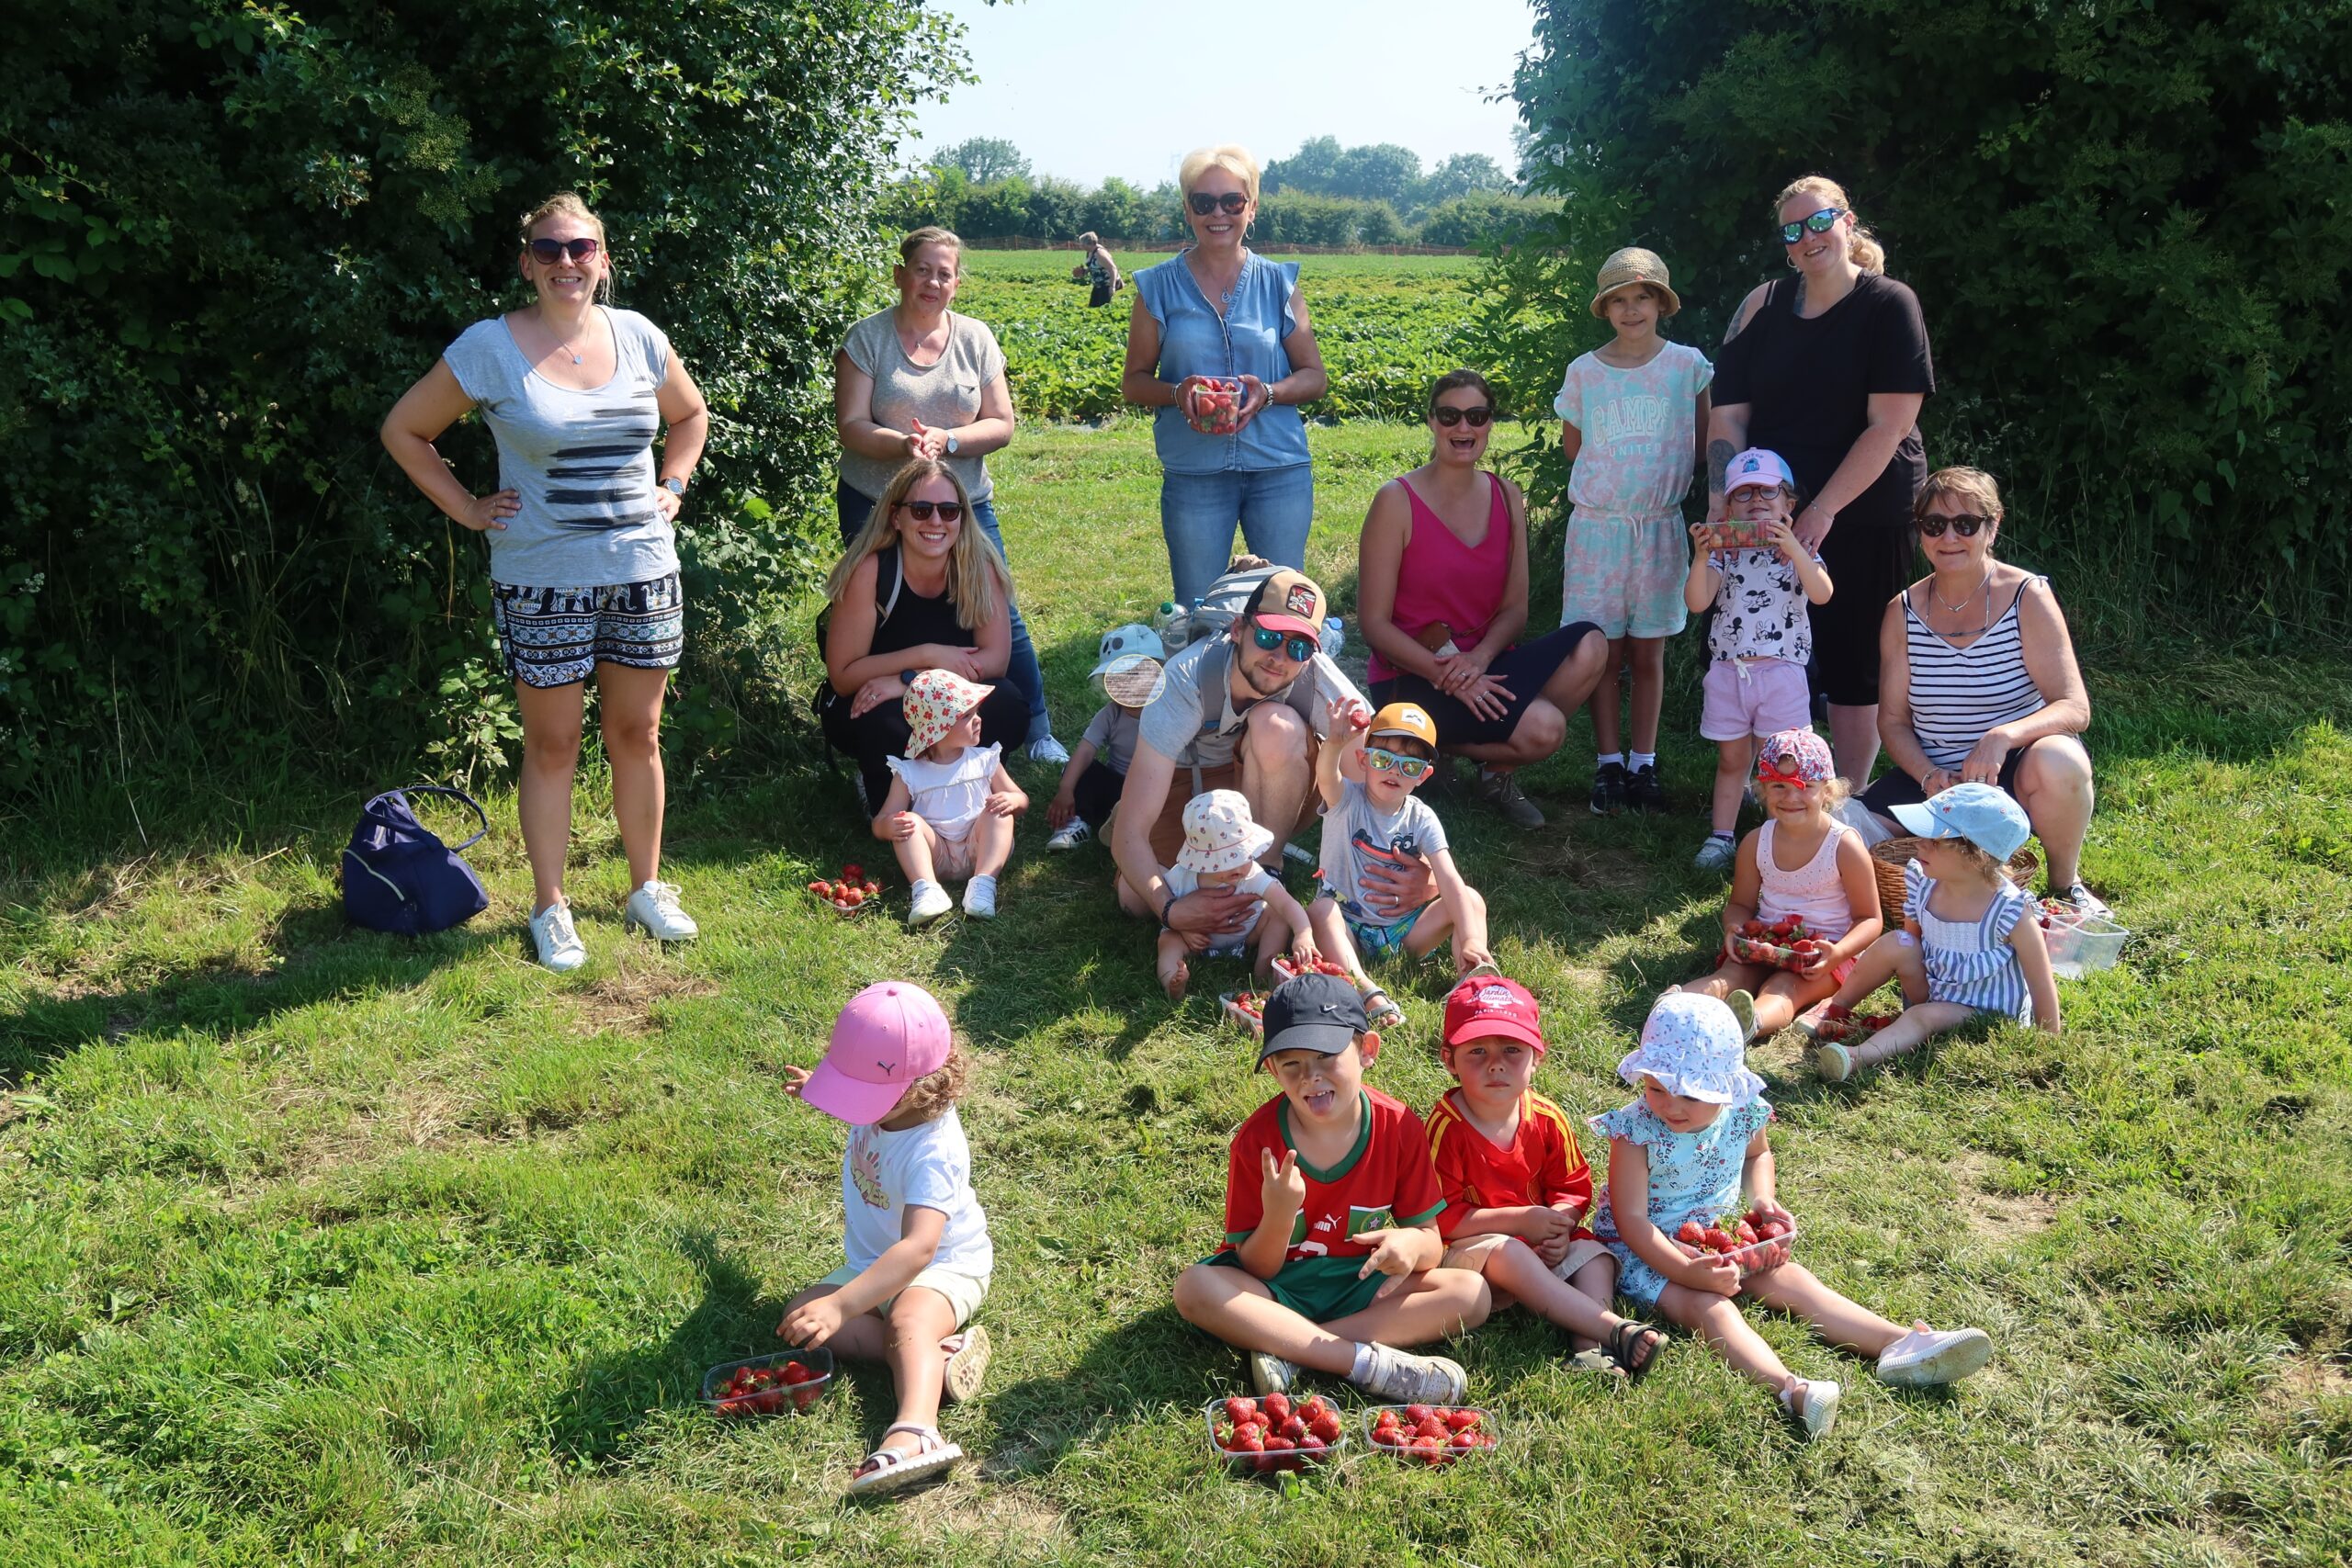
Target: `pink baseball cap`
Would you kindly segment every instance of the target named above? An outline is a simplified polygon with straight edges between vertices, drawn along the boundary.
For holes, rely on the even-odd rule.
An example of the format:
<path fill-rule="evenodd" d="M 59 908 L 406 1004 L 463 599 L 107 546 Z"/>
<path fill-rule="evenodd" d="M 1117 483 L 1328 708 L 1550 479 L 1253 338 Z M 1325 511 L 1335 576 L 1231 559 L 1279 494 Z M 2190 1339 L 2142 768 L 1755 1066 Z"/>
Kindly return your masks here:
<path fill-rule="evenodd" d="M 825 1056 L 800 1089 L 802 1100 L 854 1126 L 871 1124 L 889 1116 L 910 1085 L 944 1066 L 952 1046 L 952 1031 L 939 1004 L 927 991 L 908 981 L 884 981 L 867 987 L 854 997 L 836 1018 Z"/>

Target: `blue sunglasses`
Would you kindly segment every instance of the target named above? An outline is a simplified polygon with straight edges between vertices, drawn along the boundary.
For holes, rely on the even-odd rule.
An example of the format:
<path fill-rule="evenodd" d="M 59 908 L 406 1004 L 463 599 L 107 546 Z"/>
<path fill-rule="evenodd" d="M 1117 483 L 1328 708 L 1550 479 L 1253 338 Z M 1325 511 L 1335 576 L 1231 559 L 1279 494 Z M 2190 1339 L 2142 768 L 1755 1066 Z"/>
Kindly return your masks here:
<path fill-rule="evenodd" d="M 1298 635 L 1289 634 L 1251 622 L 1251 630 L 1254 642 L 1261 650 L 1271 652 L 1282 648 L 1292 661 L 1304 663 L 1318 651 L 1319 646 L 1316 639 Z"/>

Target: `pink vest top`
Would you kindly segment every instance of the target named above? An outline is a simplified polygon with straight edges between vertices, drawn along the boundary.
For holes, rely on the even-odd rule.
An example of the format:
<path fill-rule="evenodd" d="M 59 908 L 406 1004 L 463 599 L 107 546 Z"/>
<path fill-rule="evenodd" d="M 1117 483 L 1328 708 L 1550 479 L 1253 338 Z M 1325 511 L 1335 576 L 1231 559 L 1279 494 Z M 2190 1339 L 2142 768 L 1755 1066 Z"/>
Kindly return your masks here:
<path fill-rule="evenodd" d="M 1474 548 L 1466 546 L 1405 481 L 1400 480 L 1409 497 L 1411 532 L 1399 563 L 1392 613 L 1394 625 L 1410 637 L 1433 622 L 1446 622 L 1457 647 L 1467 649 L 1480 639 L 1499 608 L 1509 572 L 1510 542 L 1510 514 L 1500 481 L 1488 474 L 1490 502 L 1486 537 Z M 1400 673 L 1374 649 L 1368 658 L 1368 676 L 1373 682 L 1391 679 Z"/>
<path fill-rule="evenodd" d="M 1757 854 L 1761 882 L 1757 917 L 1769 922 L 1786 915 L 1797 915 L 1815 934 L 1836 941 L 1851 930 L 1854 920 L 1837 863 L 1838 845 L 1854 829 L 1840 823 L 1833 827 L 1814 856 L 1803 866 L 1792 871 L 1781 871 L 1773 859 L 1776 823 L 1769 818 L 1758 829 Z"/>

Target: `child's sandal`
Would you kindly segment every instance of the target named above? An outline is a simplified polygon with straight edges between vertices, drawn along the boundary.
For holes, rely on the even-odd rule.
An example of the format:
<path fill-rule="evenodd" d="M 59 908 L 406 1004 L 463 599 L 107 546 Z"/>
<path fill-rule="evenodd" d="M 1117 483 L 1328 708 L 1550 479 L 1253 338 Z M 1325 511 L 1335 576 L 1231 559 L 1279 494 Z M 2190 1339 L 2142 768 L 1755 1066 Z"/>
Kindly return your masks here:
<path fill-rule="evenodd" d="M 875 1495 L 894 1492 L 953 1468 L 964 1457 L 960 1446 L 944 1439 L 936 1427 L 917 1423 L 899 1422 L 884 1428 L 884 1442 L 862 1461 L 847 1489 L 852 1495 Z M 919 1445 L 913 1454 L 888 1446 L 889 1434 L 901 1431 L 915 1434 Z"/>
<path fill-rule="evenodd" d="M 1632 1320 L 1622 1320 L 1611 1328 L 1603 1344 L 1603 1350 L 1613 1364 L 1622 1369 L 1630 1385 L 1639 1382 L 1654 1366 L 1662 1352 L 1666 1340 L 1663 1334 L 1653 1326 Z"/>
<path fill-rule="evenodd" d="M 1577 1352 L 1568 1358 L 1566 1363 L 1571 1371 L 1609 1378 L 1623 1387 L 1630 1382 L 1626 1370 L 1602 1349 L 1588 1349 Z"/>
<path fill-rule="evenodd" d="M 975 1325 L 943 1340 L 941 1348 L 948 1353 L 943 1378 L 943 1399 L 950 1403 L 962 1403 L 977 1395 L 993 1351 L 986 1325 Z"/>
<path fill-rule="evenodd" d="M 1363 1002 L 1370 1026 L 1376 1031 L 1389 1031 L 1401 1026 L 1406 1020 L 1403 1011 L 1383 988 L 1374 986 L 1363 993 Z"/>

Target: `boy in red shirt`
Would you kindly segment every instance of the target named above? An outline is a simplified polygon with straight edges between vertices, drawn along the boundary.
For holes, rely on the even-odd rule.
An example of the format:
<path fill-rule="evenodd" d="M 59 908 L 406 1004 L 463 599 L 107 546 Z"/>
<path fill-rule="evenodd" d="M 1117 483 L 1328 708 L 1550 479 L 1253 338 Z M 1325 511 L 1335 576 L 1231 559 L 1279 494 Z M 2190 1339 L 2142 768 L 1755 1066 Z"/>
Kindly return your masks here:
<path fill-rule="evenodd" d="M 1482 1272 L 1498 1308 L 1520 1302 L 1570 1333 L 1577 1367 L 1638 1380 L 1655 1361 L 1664 1339 L 1657 1330 L 1609 1311 L 1614 1294 L 1615 1259 L 1585 1224 L 1595 1194 L 1591 1173 L 1563 1111 L 1530 1087 L 1534 1067 L 1545 1053 L 1537 1005 L 1523 987 L 1497 976 L 1466 979 L 1447 998 L 1441 1060 L 1458 1083 L 1437 1100 L 1427 1120 L 1431 1159 L 1446 1200 L 1437 1225 L 1450 1245 L 1442 1265 Z"/>
<path fill-rule="evenodd" d="M 1283 1090 L 1241 1124 L 1231 1139 L 1224 1247 L 1180 1274 L 1173 1292 L 1176 1308 L 1188 1322 L 1250 1353 L 1252 1382 L 1260 1393 L 1288 1391 L 1305 1367 L 1340 1377 L 1388 1403 L 1457 1404 L 1464 1394 L 1466 1373 L 1450 1359 L 1408 1354 L 1392 1346 L 1427 1343 L 1476 1326 L 1489 1311 L 1488 1287 L 1476 1272 L 1439 1266 L 1445 1248 L 1436 1223 L 1443 1205 L 1420 1120 L 1402 1103 L 1363 1086 L 1363 1074 L 1379 1051 L 1355 987 L 1342 977 L 1310 973 L 1283 983 L 1266 1000 L 1261 1062 Z"/>

